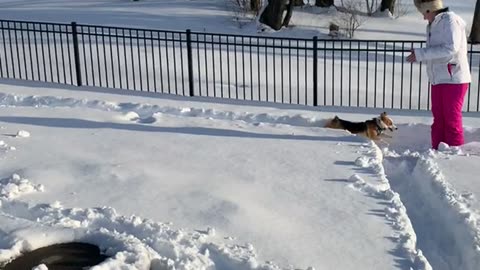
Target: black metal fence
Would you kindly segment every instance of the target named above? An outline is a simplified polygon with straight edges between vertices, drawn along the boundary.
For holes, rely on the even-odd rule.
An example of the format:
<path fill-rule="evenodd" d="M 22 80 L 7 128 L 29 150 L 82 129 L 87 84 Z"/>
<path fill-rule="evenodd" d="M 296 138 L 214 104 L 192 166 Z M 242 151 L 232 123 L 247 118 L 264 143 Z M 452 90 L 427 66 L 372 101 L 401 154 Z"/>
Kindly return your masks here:
<path fill-rule="evenodd" d="M 188 96 L 203 96 L 318 106 L 344 106 L 407 109 L 430 109 L 430 87 L 422 64 L 409 64 L 404 61 L 410 49 L 423 46 L 423 41 L 334 40 L 283 38 L 203 33 L 187 31 L 169 31 L 89 25 L 0 20 L 0 77 L 77 85 L 82 85 L 174 94 Z M 469 44 L 469 57 L 473 79 L 464 106 L 464 111 L 480 111 L 480 52 L 479 47 Z"/>

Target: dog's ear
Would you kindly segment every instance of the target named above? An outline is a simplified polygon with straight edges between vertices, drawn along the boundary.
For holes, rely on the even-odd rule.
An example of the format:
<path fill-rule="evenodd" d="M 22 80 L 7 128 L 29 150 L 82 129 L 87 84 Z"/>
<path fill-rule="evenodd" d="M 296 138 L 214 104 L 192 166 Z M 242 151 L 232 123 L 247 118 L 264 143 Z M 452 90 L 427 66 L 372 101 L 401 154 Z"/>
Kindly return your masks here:
<path fill-rule="evenodd" d="M 336 120 L 338 120 L 339 118 L 336 114 L 334 118 Z"/>
<path fill-rule="evenodd" d="M 379 115 L 383 117 L 387 116 L 387 114 L 388 113 L 384 112 Z"/>

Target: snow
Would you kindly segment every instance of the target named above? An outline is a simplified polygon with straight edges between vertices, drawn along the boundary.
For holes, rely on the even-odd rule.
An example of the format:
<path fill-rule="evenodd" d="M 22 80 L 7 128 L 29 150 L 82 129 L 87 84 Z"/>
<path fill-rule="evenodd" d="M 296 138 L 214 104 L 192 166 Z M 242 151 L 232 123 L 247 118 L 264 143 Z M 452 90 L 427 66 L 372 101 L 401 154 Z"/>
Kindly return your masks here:
<path fill-rule="evenodd" d="M 27 131 L 23 130 L 19 130 L 16 135 L 18 137 L 26 138 L 30 137 L 30 133 Z"/>
<path fill-rule="evenodd" d="M 98 245 L 110 258 L 92 269 L 367 269 L 480 269 L 480 185 L 478 181 L 480 150 L 480 120 L 478 113 L 464 113 L 464 130 L 467 144 L 461 147 L 442 145 L 438 152 L 430 149 L 431 114 L 427 111 L 387 110 L 398 128 L 390 137 L 376 143 L 343 131 L 323 128 L 325 121 L 335 115 L 354 121 L 363 121 L 379 114 L 384 110 L 340 107 L 313 107 L 197 97 L 191 98 L 141 92 L 59 85 L 2 79 L 0 85 L 0 262 L 7 262 L 27 251 L 54 244 L 75 241 Z M 255 27 L 253 22 L 239 29 L 221 1 L 96 1 L 0 1 L 0 18 L 101 23 L 175 29 L 204 28 L 208 31 L 252 33 Z M 420 15 L 412 13 L 397 20 L 386 18 L 371 18 L 360 34 L 365 37 L 378 38 L 380 34 L 395 33 L 396 38 L 420 38 Z M 309 36 L 323 30 L 317 26 L 327 20 L 294 11 L 295 28 L 267 35 Z M 474 0 L 461 2 L 447 1 L 464 14 L 472 11 Z M 307 7 L 301 10 L 311 15 L 310 9 L 322 13 L 326 11 Z M 35 269 L 47 269 L 44 264 Z"/>
<path fill-rule="evenodd" d="M 37 266 L 32 270 L 48 270 L 48 268 L 45 264 L 41 264 Z"/>

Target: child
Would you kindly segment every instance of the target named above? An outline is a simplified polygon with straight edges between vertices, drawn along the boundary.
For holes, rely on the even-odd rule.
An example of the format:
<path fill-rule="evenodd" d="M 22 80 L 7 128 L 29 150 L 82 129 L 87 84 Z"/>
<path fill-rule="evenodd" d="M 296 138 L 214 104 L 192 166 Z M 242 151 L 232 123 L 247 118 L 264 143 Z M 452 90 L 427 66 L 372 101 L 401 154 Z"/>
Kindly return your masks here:
<path fill-rule="evenodd" d="M 466 24 L 459 16 L 445 8 L 441 0 L 414 0 L 415 5 L 419 11 L 428 22 L 426 47 L 414 49 L 410 55 L 405 59 L 409 62 L 426 62 L 428 77 L 432 86 L 431 89 L 431 94 L 433 121 L 431 128 L 431 140 L 433 149 L 438 149 L 438 145 L 443 142 L 451 146 L 458 146 L 464 144 L 464 140 L 462 118 L 462 109 L 465 95 L 468 89 L 471 78 L 468 61 L 467 50 Z"/>

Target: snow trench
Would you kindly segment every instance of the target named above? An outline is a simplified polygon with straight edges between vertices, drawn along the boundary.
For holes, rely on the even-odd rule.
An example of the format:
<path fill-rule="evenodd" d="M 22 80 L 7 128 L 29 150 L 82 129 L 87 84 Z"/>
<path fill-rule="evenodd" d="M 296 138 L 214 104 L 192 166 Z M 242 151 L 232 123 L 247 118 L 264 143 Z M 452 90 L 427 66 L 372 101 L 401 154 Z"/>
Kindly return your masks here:
<path fill-rule="evenodd" d="M 476 270 L 480 269 L 480 227 L 473 211 L 468 208 L 468 204 L 447 182 L 432 157 L 432 152 L 423 154 L 411 153 L 400 155 L 384 152 L 383 164 L 388 181 L 393 192 L 398 193 L 401 201 L 406 209 L 406 213 L 412 225 L 416 238 L 416 248 L 421 251 L 432 268 L 436 270 Z"/>

